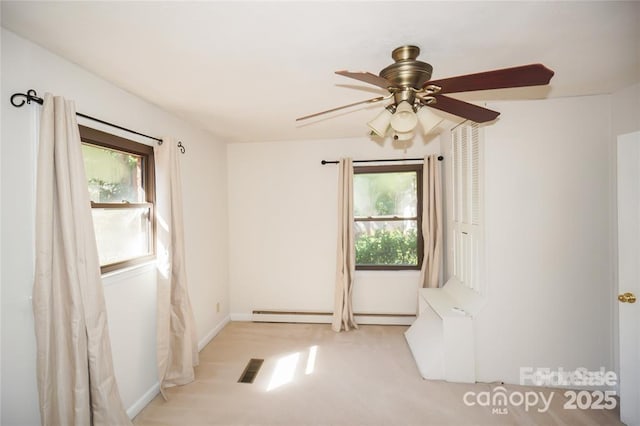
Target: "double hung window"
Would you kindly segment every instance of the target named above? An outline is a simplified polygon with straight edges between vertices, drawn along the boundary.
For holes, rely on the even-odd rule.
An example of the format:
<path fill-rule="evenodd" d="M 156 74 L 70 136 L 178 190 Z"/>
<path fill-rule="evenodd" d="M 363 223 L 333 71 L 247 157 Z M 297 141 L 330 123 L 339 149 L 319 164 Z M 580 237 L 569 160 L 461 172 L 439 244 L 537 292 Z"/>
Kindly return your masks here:
<path fill-rule="evenodd" d="M 153 259 L 155 251 L 154 224 L 154 199 L 155 201 L 153 147 L 86 127 L 80 126 L 82 149 L 90 196 L 95 233 L 102 273 L 130 266 Z"/>
<path fill-rule="evenodd" d="M 386 270 L 421 269 L 423 246 L 421 227 L 422 201 L 422 164 L 415 165 L 371 166 L 354 168 L 354 229 L 355 237 L 356 269 Z"/>

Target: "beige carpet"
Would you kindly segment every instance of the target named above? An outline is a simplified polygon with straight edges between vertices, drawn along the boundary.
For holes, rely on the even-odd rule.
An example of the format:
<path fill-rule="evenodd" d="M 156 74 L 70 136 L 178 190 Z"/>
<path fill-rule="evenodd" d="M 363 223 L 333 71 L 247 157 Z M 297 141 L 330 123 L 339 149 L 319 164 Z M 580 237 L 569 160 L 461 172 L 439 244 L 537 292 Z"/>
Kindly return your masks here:
<path fill-rule="evenodd" d="M 466 392 L 487 392 L 498 385 L 484 384 L 467 385 L 423 380 L 420 376 L 404 337 L 405 326 L 361 326 L 359 330 L 343 333 L 332 332 L 329 325 L 307 324 L 274 324 L 234 322 L 227 325 L 200 354 L 200 365 L 196 371 L 196 381 L 188 385 L 169 389 L 170 401 L 164 401 L 159 395 L 135 418 L 137 426 L 166 425 L 431 425 L 514 424 L 537 425 L 593 425 L 620 424 L 618 410 L 567 410 L 562 407 L 566 400 L 560 391 L 506 385 L 507 393 L 531 390 L 554 394 L 550 411 L 540 414 L 535 408 L 525 411 L 524 407 L 507 406 L 504 414 L 492 413 L 492 406 L 466 406 L 462 399 Z M 250 358 L 264 358 L 264 363 L 253 384 L 236 383 Z"/>

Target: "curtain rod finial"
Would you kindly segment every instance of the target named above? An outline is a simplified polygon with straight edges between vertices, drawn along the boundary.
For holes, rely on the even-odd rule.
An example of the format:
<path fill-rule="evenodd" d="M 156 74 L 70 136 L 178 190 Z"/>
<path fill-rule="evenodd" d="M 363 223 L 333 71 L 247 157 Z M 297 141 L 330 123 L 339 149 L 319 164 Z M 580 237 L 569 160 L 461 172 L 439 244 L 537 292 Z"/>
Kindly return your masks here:
<path fill-rule="evenodd" d="M 25 103 L 29 104 L 33 101 L 39 104 L 43 105 L 43 99 L 37 96 L 37 92 L 33 89 L 29 89 L 26 94 L 22 93 L 16 93 L 11 96 L 10 99 L 11 104 L 15 107 L 22 107 Z M 19 102 L 15 100 L 18 97 L 23 97 L 24 99 Z"/>

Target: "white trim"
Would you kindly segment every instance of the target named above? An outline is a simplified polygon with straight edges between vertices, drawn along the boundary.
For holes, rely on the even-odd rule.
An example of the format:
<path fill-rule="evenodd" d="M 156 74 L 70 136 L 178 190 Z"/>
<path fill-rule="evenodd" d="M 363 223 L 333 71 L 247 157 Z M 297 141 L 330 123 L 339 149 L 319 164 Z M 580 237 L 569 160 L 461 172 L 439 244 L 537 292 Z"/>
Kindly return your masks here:
<path fill-rule="evenodd" d="M 127 409 L 127 414 L 130 419 L 132 419 L 140 413 L 158 394 L 160 390 L 160 386 L 159 382 L 155 382 L 153 386 L 146 392 L 132 405 Z"/>
<path fill-rule="evenodd" d="M 306 323 L 322 323 L 331 324 L 333 315 L 329 313 L 327 314 L 300 314 L 270 313 L 268 314 L 255 314 L 249 315 L 250 319 L 246 321 L 263 322 Z M 387 316 L 365 315 L 359 315 L 355 314 L 355 319 L 358 324 L 377 325 L 411 325 L 415 320 L 416 316 Z"/>
<path fill-rule="evenodd" d="M 125 268 L 103 274 L 102 277 L 103 285 L 106 286 L 112 285 L 155 270 L 157 265 L 156 260 L 151 260 L 151 261 Z"/>
<path fill-rule="evenodd" d="M 230 321 L 230 316 L 225 316 L 223 320 L 208 333 L 199 341 L 198 345 L 198 349 L 199 353 Z"/>
<path fill-rule="evenodd" d="M 247 322 L 251 322 L 252 320 L 252 314 L 250 313 L 231 313 L 230 316 L 230 320 L 232 321 Z"/>
<path fill-rule="evenodd" d="M 299 315 L 301 314 L 290 314 L 273 313 L 269 314 L 252 314 L 250 321 L 257 322 L 299 323 L 332 323 L 332 315 L 316 314 L 313 315 L 309 314 Z"/>
<path fill-rule="evenodd" d="M 416 316 L 387 316 L 383 317 L 375 316 L 359 315 L 355 315 L 356 323 L 364 325 L 411 325 L 416 320 Z"/>

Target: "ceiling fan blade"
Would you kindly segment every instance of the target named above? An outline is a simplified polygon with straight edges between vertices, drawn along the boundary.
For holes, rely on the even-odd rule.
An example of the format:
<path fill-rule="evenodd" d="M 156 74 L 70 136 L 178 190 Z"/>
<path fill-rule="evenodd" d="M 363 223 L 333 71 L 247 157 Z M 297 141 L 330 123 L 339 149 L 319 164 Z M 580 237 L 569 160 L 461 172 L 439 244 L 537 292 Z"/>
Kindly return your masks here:
<path fill-rule="evenodd" d="M 374 74 L 367 72 L 352 72 L 344 70 L 334 72 L 337 74 L 358 80 L 386 89 L 392 85 L 386 79 Z"/>
<path fill-rule="evenodd" d="M 300 121 L 311 118 L 328 113 L 336 111 L 354 106 L 369 103 L 373 103 L 381 101 L 389 97 L 380 96 L 378 97 L 345 105 L 327 110 L 309 115 L 298 118 L 294 121 Z"/>
<path fill-rule="evenodd" d="M 436 99 L 435 103 L 428 104 L 428 106 L 475 122 L 480 123 L 491 121 L 497 118 L 501 113 L 482 107 L 456 99 L 441 95 L 433 95 Z"/>
<path fill-rule="evenodd" d="M 437 80 L 429 81 L 425 85 L 435 85 L 442 88 L 440 94 L 483 90 L 520 87 L 542 85 L 547 85 L 555 72 L 540 64 L 531 64 L 515 67 L 465 75 Z"/>

